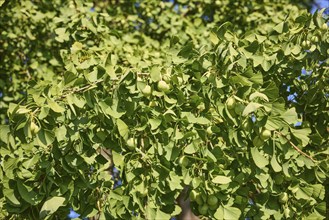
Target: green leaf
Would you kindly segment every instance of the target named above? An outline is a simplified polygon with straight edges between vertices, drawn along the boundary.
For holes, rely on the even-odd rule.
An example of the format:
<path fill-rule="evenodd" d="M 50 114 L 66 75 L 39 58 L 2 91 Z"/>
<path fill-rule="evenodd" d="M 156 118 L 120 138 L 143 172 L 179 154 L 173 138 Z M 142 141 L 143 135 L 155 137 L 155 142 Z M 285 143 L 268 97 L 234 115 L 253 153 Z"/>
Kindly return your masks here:
<path fill-rule="evenodd" d="M 19 180 L 17 180 L 17 186 L 20 196 L 27 202 L 32 205 L 36 205 L 42 200 L 42 196 L 41 196 L 35 192 L 34 192 L 32 188 L 24 184 Z"/>
<path fill-rule="evenodd" d="M 279 95 L 279 90 L 275 83 L 274 82 L 270 82 L 266 88 L 261 90 L 263 94 L 264 93 L 269 99 L 276 99 Z"/>
<path fill-rule="evenodd" d="M 231 182 L 232 181 L 230 177 L 222 176 L 223 175 L 219 175 L 215 177 L 212 179 L 213 184 L 214 183 L 219 184 L 227 184 Z"/>
<path fill-rule="evenodd" d="M 205 125 L 209 124 L 210 122 L 207 118 L 203 117 L 198 117 L 194 116 L 191 112 L 182 112 L 181 115 L 184 119 L 185 116 L 190 123 L 194 123 L 198 124 Z"/>
<path fill-rule="evenodd" d="M 48 99 L 48 104 L 51 109 L 55 112 L 60 113 L 65 111 L 65 108 L 61 107 L 61 106 L 52 100 Z"/>
<path fill-rule="evenodd" d="M 58 208 L 64 204 L 65 200 L 65 198 L 63 197 L 53 197 L 49 199 L 43 204 L 43 205 L 40 211 L 39 216 L 42 219 L 46 217 L 47 216 L 49 216 L 56 212 Z"/>
<path fill-rule="evenodd" d="M 48 146 L 53 143 L 54 139 L 55 141 L 55 136 L 53 131 L 45 130 L 46 129 L 41 129 L 38 133 L 37 135 L 38 139 L 37 138 L 38 143 L 42 146 Z"/>
<path fill-rule="evenodd" d="M 298 139 L 302 146 L 303 147 L 305 147 L 309 142 L 310 138 L 307 136 L 311 133 L 311 129 L 310 128 L 296 129 L 290 128 L 292 135 Z"/>
<path fill-rule="evenodd" d="M 128 139 L 129 133 L 129 128 L 121 119 L 117 119 L 117 125 L 120 136 L 122 137 L 126 140 Z"/>
<path fill-rule="evenodd" d="M 224 220 L 224 207 L 222 206 L 220 206 L 216 211 L 214 215 L 215 219 L 220 220 Z"/>
<path fill-rule="evenodd" d="M 156 215 L 155 219 L 170 219 L 171 217 L 171 215 L 164 212 L 159 209 L 156 211 Z"/>
<path fill-rule="evenodd" d="M 284 120 L 289 124 L 295 124 L 298 120 L 298 118 L 297 113 L 295 108 L 290 108 L 292 109 L 289 109 L 280 116 L 283 120 Z"/>
<path fill-rule="evenodd" d="M 252 102 L 250 102 L 245 108 L 242 114 L 244 116 L 246 116 L 253 112 L 254 112 L 259 108 L 264 106 L 261 104 L 256 103 Z"/>
<path fill-rule="evenodd" d="M 182 57 L 186 58 L 190 57 L 193 50 L 193 44 L 192 42 L 188 42 L 181 50 L 178 54 L 178 56 L 182 56 Z"/>
<path fill-rule="evenodd" d="M 265 167 L 265 166 L 269 164 L 269 162 L 267 158 L 262 154 L 261 153 L 256 147 L 252 147 L 254 148 L 251 148 L 251 154 L 255 164 L 257 164 L 255 165 L 261 169 Z"/>
<path fill-rule="evenodd" d="M 12 204 L 18 206 L 22 204 L 20 202 L 15 195 L 15 191 L 12 189 L 8 188 L 4 188 L 3 190 L 3 194 Z"/>
<path fill-rule="evenodd" d="M 8 141 L 8 135 L 10 131 L 10 129 L 9 125 L 0 125 L 0 140 L 4 142 L 5 143 L 9 142 Z"/>
<path fill-rule="evenodd" d="M 219 40 L 214 32 L 210 32 L 210 33 L 209 37 L 211 42 L 215 45 L 217 45 L 219 41 Z"/>
<path fill-rule="evenodd" d="M 160 125 L 162 121 L 160 118 L 156 118 L 158 119 L 149 119 L 149 122 L 151 126 L 151 130 L 153 130 L 157 129 Z"/>
<path fill-rule="evenodd" d="M 184 152 L 187 154 L 194 154 L 196 151 L 195 147 L 193 143 L 188 144 L 184 149 Z"/>
<path fill-rule="evenodd" d="M 252 66 L 256 67 L 262 64 L 264 60 L 264 56 L 259 55 L 256 55 L 252 56 L 252 58 L 254 62 L 253 63 L 254 65 Z"/>
<path fill-rule="evenodd" d="M 219 39 L 225 38 L 224 37 L 225 33 L 228 31 L 228 27 L 232 26 L 232 23 L 228 22 L 224 22 L 226 23 L 221 24 L 221 26 L 219 26 L 217 30 L 214 30 L 214 31 Z"/>
<path fill-rule="evenodd" d="M 268 97 L 264 94 L 256 91 L 257 92 L 252 93 L 249 97 L 250 102 L 251 101 L 256 98 L 260 98 L 268 102 L 269 101 Z"/>
<path fill-rule="evenodd" d="M 275 156 L 272 156 L 271 162 L 270 162 L 272 167 L 275 172 L 281 172 L 282 170 L 282 168 L 278 163 Z"/>
<path fill-rule="evenodd" d="M 156 82 L 160 81 L 162 77 L 161 76 L 161 70 L 158 66 L 154 66 L 154 68 L 153 66 L 150 72 L 150 74 L 152 81 Z"/>
<path fill-rule="evenodd" d="M 313 188 L 308 186 L 304 187 L 301 187 L 297 189 L 295 196 L 298 199 L 302 199 L 309 200 L 313 193 Z"/>
<path fill-rule="evenodd" d="M 282 33 L 284 29 L 284 24 L 286 23 L 282 22 L 278 24 L 272 29 L 274 30 L 278 33 Z"/>
<path fill-rule="evenodd" d="M 237 207 L 228 206 L 224 206 L 224 219 L 239 219 L 241 214 L 241 213 L 240 209 L 236 208 Z"/>
<path fill-rule="evenodd" d="M 70 49 L 71 49 L 71 52 L 74 53 L 75 53 L 83 49 L 83 44 L 79 42 L 74 42 Z"/>
<path fill-rule="evenodd" d="M 114 151 L 112 151 L 113 159 L 113 163 L 114 161 L 115 166 L 122 167 L 124 163 L 124 157 L 120 154 Z"/>
<path fill-rule="evenodd" d="M 273 116 L 271 116 L 267 119 L 265 127 L 269 130 L 278 130 L 285 126 L 285 124 L 282 120 L 281 118 Z"/>

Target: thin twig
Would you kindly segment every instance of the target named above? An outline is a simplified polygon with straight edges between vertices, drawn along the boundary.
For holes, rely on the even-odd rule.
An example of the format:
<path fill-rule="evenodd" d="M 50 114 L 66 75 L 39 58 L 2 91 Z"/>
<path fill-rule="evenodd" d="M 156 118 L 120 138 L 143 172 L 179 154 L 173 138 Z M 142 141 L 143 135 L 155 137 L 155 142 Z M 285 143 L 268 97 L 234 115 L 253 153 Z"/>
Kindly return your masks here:
<path fill-rule="evenodd" d="M 314 159 L 313 158 L 313 157 L 307 154 L 300 149 L 290 140 L 283 134 L 281 132 L 275 131 L 275 133 L 276 133 L 283 137 L 288 141 L 291 146 L 293 146 L 294 149 L 298 152 L 304 156 L 308 158 L 314 162 L 318 162 Z"/>
<path fill-rule="evenodd" d="M 96 86 L 99 82 L 103 82 L 103 80 L 100 80 L 93 83 L 94 84 L 89 84 L 83 87 L 77 89 L 69 90 L 68 91 L 68 92 L 60 96 L 60 97 L 54 100 L 58 101 L 56 100 L 61 100 L 65 98 L 67 96 L 71 94 L 80 93 L 80 92 L 84 92 Z"/>

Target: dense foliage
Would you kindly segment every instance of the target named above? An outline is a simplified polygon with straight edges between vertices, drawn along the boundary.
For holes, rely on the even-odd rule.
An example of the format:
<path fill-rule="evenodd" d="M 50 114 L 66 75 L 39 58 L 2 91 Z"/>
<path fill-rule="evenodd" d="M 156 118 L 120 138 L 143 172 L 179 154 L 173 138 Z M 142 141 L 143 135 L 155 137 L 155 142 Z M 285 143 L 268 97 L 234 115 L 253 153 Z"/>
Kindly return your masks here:
<path fill-rule="evenodd" d="M 0 219 L 64 219 L 71 207 L 85 217 L 96 217 L 100 219 L 168 219 L 179 214 L 181 210 L 175 201 L 184 187 L 188 186 L 193 211 L 196 215 L 211 219 L 236 219 L 248 217 L 259 219 L 324 219 L 326 214 L 325 185 L 328 170 L 329 138 L 329 41 L 328 18 L 319 11 L 312 15 L 297 1 L 276 0 L 242 1 L 200 1 L 178 0 L 174 3 L 154 1 L 96 1 L 30 0 L 1 1 L 0 6 L 0 110 Z M 114 168 L 120 170 L 120 176 L 110 175 Z"/>

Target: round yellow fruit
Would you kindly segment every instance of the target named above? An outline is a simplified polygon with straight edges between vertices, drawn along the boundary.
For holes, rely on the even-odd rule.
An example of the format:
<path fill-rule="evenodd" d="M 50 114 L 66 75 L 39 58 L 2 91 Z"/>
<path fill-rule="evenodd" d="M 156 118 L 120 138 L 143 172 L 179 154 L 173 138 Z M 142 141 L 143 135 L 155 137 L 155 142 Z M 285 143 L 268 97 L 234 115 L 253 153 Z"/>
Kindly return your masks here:
<path fill-rule="evenodd" d="M 183 167 L 189 166 L 188 165 L 189 163 L 189 159 L 185 156 L 183 156 L 179 158 L 179 164 Z"/>
<path fill-rule="evenodd" d="M 31 122 L 30 129 L 32 134 L 34 135 L 38 133 L 40 129 L 38 125 L 33 122 Z"/>
<path fill-rule="evenodd" d="M 301 43 L 303 44 L 301 44 L 304 49 L 309 49 L 311 45 L 311 42 L 309 40 L 305 40 Z"/>
<path fill-rule="evenodd" d="M 288 200 L 288 195 L 285 191 L 284 193 L 280 194 L 279 198 L 279 202 L 282 203 L 286 203 Z"/>
<path fill-rule="evenodd" d="M 208 127 L 206 131 L 209 136 L 211 136 L 213 133 L 212 128 L 210 127 Z"/>
<path fill-rule="evenodd" d="M 274 176 L 274 180 L 275 184 L 279 185 L 283 183 L 284 179 L 284 178 L 281 174 L 277 174 Z"/>
<path fill-rule="evenodd" d="M 202 204 L 204 205 L 199 205 L 198 210 L 201 215 L 207 215 L 208 211 L 208 207 L 209 208 L 207 204 Z"/>
<path fill-rule="evenodd" d="M 148 85 L 146 85 L 142 91 L 143 95 L 148 96 L 150 96 L 152 92 L 152 90 L 150 86 Z"/>
<path fill-rule="evenodd" d="M 268 129 L 263 129 L 261 133 L 260 134 L 260 138 L 264 141 L 268 140 L 271 136 L 271 131 L 267 130 Z"/>
<path fill-rule="evenodd" d="M 318 43 L 319 41 L 319 37 L 317 36 L 312 36 L 311 41 L 314 43 Z"/>
<path fill-rule="evenodd" d="M 129 138 L 127 141 L 127 145 L 130 150 L 134 150 L 136 148 L 137 144 L 137 142 L 135 138 Z"/>
<path fill-rule="evenodd" d="M 229 97 L 231 98 L 228 98 L 226 104 L 228 109 L 234 109 L 236 102 L 234 98 L 233 97 Z"/>
<path fill-rule="evenodd" d="M 165 92 L 169 92 L 170 88 L 170 87 L 165 81 L 161 80 L 158 82 L 158 89 L 161 91 L 167 93 Z"/>
<path fill-rule="evenodd" d="M 214 195 L 210 195 L 207 199 L 207 204 L 210 206 L 214 206 L 218 204 L 218 198 Z"/>
<path fill-rule="evenodd" d="M 195 201 L 198 196 L 200 196 L 200 193 L 195 190 L 192 190 L 189 195 L 189 197 L 191 201 Z"/>

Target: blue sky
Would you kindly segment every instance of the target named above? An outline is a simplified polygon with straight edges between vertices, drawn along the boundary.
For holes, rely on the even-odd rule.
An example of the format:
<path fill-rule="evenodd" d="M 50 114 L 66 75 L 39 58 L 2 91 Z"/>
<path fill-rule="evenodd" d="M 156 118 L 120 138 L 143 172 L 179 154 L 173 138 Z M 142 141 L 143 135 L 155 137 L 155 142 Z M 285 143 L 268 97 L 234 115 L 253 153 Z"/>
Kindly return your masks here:
<path fill-rule="evenodd" d="M 329 8 L 329 0 L 319 0 L 315 1 L 317 3 L 315 4 L 314 4 L 311 10 L 311 13 L 314 13 L 316 9 L 323 8 Z"/>

